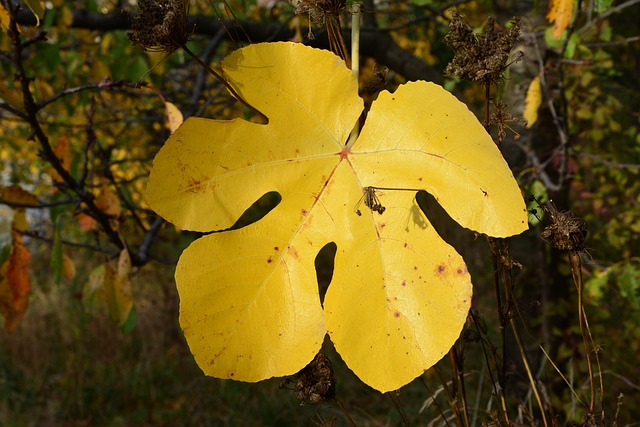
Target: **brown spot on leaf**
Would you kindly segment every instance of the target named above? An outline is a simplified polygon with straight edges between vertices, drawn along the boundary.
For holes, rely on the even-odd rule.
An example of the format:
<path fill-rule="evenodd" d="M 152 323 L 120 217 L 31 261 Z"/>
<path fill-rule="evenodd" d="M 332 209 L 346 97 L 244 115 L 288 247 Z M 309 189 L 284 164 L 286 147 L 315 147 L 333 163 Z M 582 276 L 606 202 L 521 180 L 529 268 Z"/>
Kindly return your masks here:
<path fill-rule="evenodd" d="M 403 247 L 406 247 L 404 248 L 408 247 L 408 243 L 405 242 L 403 245 Z"/>
<path fill-rule="evenodd" d="M 302 209 L 301 212 L 302 215 L 305 216 L 309 213 L 308 212 L 306 209 Z"/>
<path fill-rule="evenodd" d="M 423 179 L 424 178 L 420 177 L 419 176 L 418 181 L 422 181 Z"/>
<path fill-rule="evenodd" d="M 399 311 L 394 311 L 394 317 L 396 318 L 400 318 L 401 315 Z"/>
<path fill-rule="evenodd" d="M 418 267 L 416 266 L 414 266 L 414 270 L 418 270 Z"/>
<path fill-rule="evenodd" d="M 401 284 L 401 286 L 404 286 L 402 287 L 406 286 L 406 281 L 403 280 Z"/>
<path fill-rule="evenodd" d="M 289 246 L 288 248 L 287 246 L 287 251 L 290 256 L 295 259 L 299 259 L 300 257 L 300 256 L 297 250 L 293 247 Z"/>
<path fill-rule="evenodd" d="M 272 257 L 270 256 L 267 261 L 267 263 L 272 263 L 273 261 Z"/>
<path fill-rule="evenodd" d="M 444 264 L 441 264 L 437 266 L 436 270 L 438 274 L 441 274 L 445 272 L 446 268 Z"/>
<path fill-rule="evenodd" d="M 275 251 L 279 251 L 279 247 L 277 246 L 275 246 L 274 249 Z"/>
<path fill-rule="evenodd" d="M 205 177 L 201 177 L 200 179 L 196 179 L 192 177 L 188 179 L 187 186 L 187 190 L 194 193 L 202 193 L 206 191 L 206 186 L 205 181 L 208 179 Z"/>

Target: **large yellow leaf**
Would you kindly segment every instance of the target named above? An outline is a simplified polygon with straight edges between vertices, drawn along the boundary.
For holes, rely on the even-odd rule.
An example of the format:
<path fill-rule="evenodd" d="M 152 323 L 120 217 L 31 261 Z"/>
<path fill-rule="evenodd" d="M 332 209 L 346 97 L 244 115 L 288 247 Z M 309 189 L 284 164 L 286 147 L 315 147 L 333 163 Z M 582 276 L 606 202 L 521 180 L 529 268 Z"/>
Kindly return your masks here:
<path fill-rule="evenodd" d="M 180 321 L 192 352 L 206 375 L 250 381 L 296 373 L 315 357 L 327 331 L 349 367 L 366 383 L 381 391 L 397 389 L 425 371 L 446 353 L 459 335 L 471 302 L 471 282 L 462 258 L 440 238 L 414 201 L 416 190 L 428 190 L 460 225 L 501 238 L 526 230 L 527 217 L 518 186 L 494 143 L 470 111 L 440 86 L 424 82 L 407 83 L 392 94 L 382 93 L 372 107 L 360 136 L 351 146 L 344 145 L 363 108 L 354 76 L 334 54 L 292 43 L 256 44 L 232 53 L 222 64 L 225 75 L 243 97 L 270 119 L 266 126 L 241 120 L 223 121 L 189 118 L 169 139 L 155 159 L 147 190 L 147 201 L 155 211 L 181 228 L 205 232 L 229 228 L 248 207 L 267 192 L 276 191 L 283 197 L 279 204 L 261 220 L 239 230 L 209 234 L 199 239 L 183 252 L 175 274 L 181 302 Z M 330 241 L 337 244 L 334 275 L 322 308 L 319 298 L 314 261 L 319 250 Z M 366 186 L 379 187 L 360 204 Z M 373 211 L 373 195 L 383 208 Z"/>

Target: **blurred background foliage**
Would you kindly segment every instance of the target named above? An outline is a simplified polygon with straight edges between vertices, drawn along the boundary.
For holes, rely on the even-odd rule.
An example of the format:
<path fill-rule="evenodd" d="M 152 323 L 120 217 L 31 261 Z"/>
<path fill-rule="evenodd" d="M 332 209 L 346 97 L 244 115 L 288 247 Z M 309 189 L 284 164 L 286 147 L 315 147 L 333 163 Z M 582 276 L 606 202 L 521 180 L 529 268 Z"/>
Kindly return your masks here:
<path fill-rule="evenodd" d="M 280 388 L 281 378 L 250 385 L 204 377 L 193 361 L 178 325 L 178 301 L 172 275 L 179 254 L 196 236 L 166 224 L 145 207 L 143 192 L 153 158 L 170 133 L 167 110 L 176 105 L 185 118 L 194 115 L 218 119 L 255 118 L 229 95 L 224 87 L 180 50 L 169 57 L 135 48 L 128 40 L 129 16 L 137 11 L 135 0 L 47 1 L 39 28 L 27 1 L 1 0 L 0 57 L 0 183 L 3 189 L 0 207 L 0 265 L 7 266 L 19 235 L 31 255 L 28 277 L 30 288 L 26 312 L 11 331 L 0 331 L 0 426 L 41 425 L 349 425 L 337 405 L 299 405 L 292 390 Z M 492 15 L 503 26 L 514 16 L 523 16 L 524 30 L 515 50 L 525 57 L 511 66 L 491 98 L 504 101 L 512 118 L 501 146 L 529 200 L 533 210 L 531 231 L 511 240 L 512 255 L 523 267 L 514 271 L 521 320 L 528 329 L 527 346 L 558 426 L 581 424 L 584 411 L 570 387 L 584 400 L 588 385 L 577 320 L 577 299 L 566 256 L 543 244 L 538 234 L 548 220 L 537 204 L 551 198 L 561 210 L 571 209 L 588 222 L 589 233 L 582 257 L 586 305 L 591 333 L 599 347 L 606 394 L 602 398 L 608 424 L 635 425 L 640 419 L 640 327 L 640 51 L 637 1 L 573 1 L 570 22 L 560 38 L 553 36 L 546 2 L 413 0 L 401 1 L 364 1 L 361 94 L 368 105 L 382 88 L 392 90 L 406 80 L 421 78 L 444 84 L 481 116 L 485 93 L 483 86 L 444 77 L 443 71 L 454 54 L 443 42 L 454 5 L 477 33 Z M 234 49 L 251 42 L 295 40 L 326 48 L 326 35 L 285 1 L 261 0 L 191 1 L 189 12 L 197 24 L 188 48 L 213 65 Z M 445 425 L 452 415 L 441 382 L 450 368 L 447 360 L 395 394 L 382 395 L 361 384 L 326 344 L 338 381 L 337 395 L 357 425 Z M 490 253 L 486 244 L 448 220 L 436 205 L 425 200 L 421 205 L 428 215 L 442 218 L 438 230 L 462 252 L 474 279 L 474 303 L 494 343 L 499 342 Z M 469 400 L 475 424 L 491 425 L 495 408 L 479 342 L 463 338 Z M 507 356 L 509 412 L 524 425 L 533 425 L 537 415 L 514 347 Z M 26 115 L 7 10 L 18 23 L 22 62 L 38 110 Z M 522 117 L 531 80 L 543 76 L 538 120 L 526 127 Z M 81 190 L 75 191 L 53 168 L 43 144 L 48 144 Z M 273 195 L 261 199 L 242 221 L 252 221 L 279 200 Z M 569 387 L 538 349 L 543 344 L 570 383 Z M 109 303 L 107 287 L 119 286 L 128 299 Z M 124 247 L 132 257 L 128 269 L 116 265 Z M 90 199 L 105 216 L 110 232 L 86 202 Z M 327 264 L 320 263 L 319 280 L 327 280 Z M 47 139 L 34 135 L 34 117 Z M 109 282 L 109 274 L 122 274 L 127 280 Z M 13 185 L 32 195 L 23 200 Z M 121 316 L 117 311 L 130 302 L 132 308 Z"/>

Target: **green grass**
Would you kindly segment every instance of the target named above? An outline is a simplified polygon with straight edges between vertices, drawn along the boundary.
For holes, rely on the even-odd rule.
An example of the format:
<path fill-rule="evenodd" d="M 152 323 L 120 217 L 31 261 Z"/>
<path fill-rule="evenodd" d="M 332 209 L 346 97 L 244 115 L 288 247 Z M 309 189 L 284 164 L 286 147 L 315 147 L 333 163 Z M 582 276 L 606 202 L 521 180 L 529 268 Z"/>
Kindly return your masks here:
<path fill-rule="evenodd" d="M 204 376 L 193 360 L 178 324 L 178 299 L 170 268 L 153 264 L 136 273 L 133 279 L 137 311 L 136 326 L 130 334 L 124 334 L 111 323 L 104 307 L 92 308 L 83 306 L 81 294 L 89 266 L 72 281 L 52 286 L 45 274 L 35 274 L 29 309 L 12 335 L 0 331 L 0 426 L 322 426 L 349 426 L 346 418 L 336 403 L 300 406 L 291 388 L 280 388 L 282 379 L 278 378 L 254 384 L 220 380 Z M 407 420 L 413 425 L 445 425 L 435 404 L 421 411 L 422 406 L 434 394 L 438 394 L 438 404 L 452 425 L 456 424 L 438 378 L 430 372 L 392 395 L 383 395 L 362 384 L 344 364 L 327 341 L 324 352 L 332 361 L 337 383 L 337 396 L 358 426 L 402 426 L 402 416 L 391 396 L 396 397 Z M 625 393 L 617 425 L 630 425 L 638 420 L 639 373 L 634 354 L 624 353 L 623 348 L 637 349 L 636 332 L 626 327 L 616 331 L 606 324 L 607 319 L 618 316 L 616 307 L 610 306 L 610 315 L 590 318 L 597 342 L 602 343 L 608 417 L 613 417 L 619 392 Z M 485 422 L 491 418 L 486 410 L 490 389 L 480 344 L 468 341 L 465 359 L 467 395 L 472 412 Z M 511 412 L 515 414 L 519 403 L 535 404 L 528 400 L 526 382 L 517 366 L 517 352 L 512 352 L 509 359 L 508 395 Z M 480 273 L 471 271 L 476 279 L 475 305 L 491 319 L 491 291 Z M 550 396 L 553 403 L 571 413 L 571 396 L 567 387 L 560 383 L 560 392 Z M 580 348 L 567 347 L 574 368 L 581 369 Z M 542 381 L 559 384 L 559 375 L 548 364 Z M 445 378 L 450 378 L 449 362 L 447 356 L 437 365 Z M 577 390 L 585 386 L 583 373 L 574 372 Z M 541 362 L 534 343 L 529 337 L 528 342 L 536 364 Z M 33 271 L 46 271 L 38 257 L 34 256 Z M 482 379 L 479 404 L 475 399 Z M 488 324 L 489 332 L 495 336 L 496 328 Z M 591 306 L 590 315 L 598 315 L 598 311 Z M 470 262 L 470 269 L 483 268 Z M 571 425 L 562 419 L 558 425 Z"/>

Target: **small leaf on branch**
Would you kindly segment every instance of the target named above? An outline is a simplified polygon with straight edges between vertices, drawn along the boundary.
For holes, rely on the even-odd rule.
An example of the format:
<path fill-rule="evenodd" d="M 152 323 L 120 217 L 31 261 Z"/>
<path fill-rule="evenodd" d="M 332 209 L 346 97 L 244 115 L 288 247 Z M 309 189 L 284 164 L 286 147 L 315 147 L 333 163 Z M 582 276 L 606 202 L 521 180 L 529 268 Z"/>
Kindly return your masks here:
<path fill-rule="evenodd" d="M 0 187 L 0 201 L 9 205 L 33 206 L 37 204 L 37 197 L 33 194 L 23 189 L 19 186 L 15 184 L 7 187 Z"/>
<path fill-rule="evenodd" d="M 26 311 L 28 304 L 28 298 L 30 291 L 30 277 L 29 266 L 31 255 L 30 251 L 25 247 L 20 233 L 14 230 L 12 232 L 12 248 L 9 258 L 0 268 L 0 314 L 2 314 L 5 320 L 5 330 L 10 333 L 14 330 L 20 319 Z"/>
<path fill-rule="evenodd" d="M 523 118 L 527 123 L 526 127 L 530 127 L 534 125 L 538 118 L 538 111 L 540 106 L 542 102 L 542 94 L 540 78 L 539 76 L 536 76 L 531 82 L 527 91 L 525 102 L 525 108 L 523 114 Z"/>
<path fill-rule="evenodd" d="M 37 22 L 36 26 L 40 26 L 40 21 L 44 16 L 44 1 L 40 0 L 23 0 L 34 14 L 36 18 Z"/>
<path fill-rule="evenodd" d="M 111 319 L 119 326 L 123 326 L 128 319 L 134 306 L 134 302 L 130 278 L 131 262 L 128 251 L 125 249 L 121 251 L 115 266 L 110 263 L 106 264 L 103 279 L 103 290 L 105 299 Z"/>

